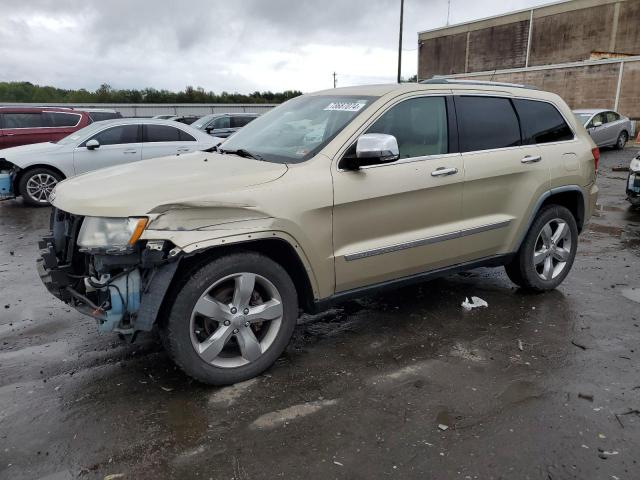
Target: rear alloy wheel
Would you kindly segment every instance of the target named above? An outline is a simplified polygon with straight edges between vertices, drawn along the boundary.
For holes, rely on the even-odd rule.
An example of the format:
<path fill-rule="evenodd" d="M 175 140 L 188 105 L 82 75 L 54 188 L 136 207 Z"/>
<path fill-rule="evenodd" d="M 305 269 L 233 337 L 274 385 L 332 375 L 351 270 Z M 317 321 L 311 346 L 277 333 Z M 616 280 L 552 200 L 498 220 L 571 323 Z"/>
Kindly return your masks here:
<path fill-rule="evenodd" d="M 538 291 L 546 291 L 556 288 L 569 273 L 576 255 L 578 231 L 574 216 L 567 208 L 556 205 L 550 205 L 540 211 L 529 230 L 516 256 L 511 263 L 505 266 L 506 271 L 509 277 L 514 283 L 523 288 Z"/>
<path fill-rule="evenodd" d="M 28 204 L 34 206 L 41 207 L 50 205 L 49 197 L 54 188 L 62 179 L 60 174 L 48 169 L 42 168 L 38 168 L 26 172 L 21 178 L 19 184 L 19 192 L 22 196 L 24 201 Z"/>
<path fill-rule="evenodd" d="M 626 132 L 624 131 L 619 134 L 615 147 L 616 149 L 620 150 L 624 149 L 625 146 L 628 140 L 628 136 Z"/>
<path fill-rule="evenodd" d="M 188 278 L 177 295 L 162 333 L 169 353 L 177 364 L 189 375 L 205 383 L 221 385 L 239 382 L 254 377 L 273 364 L 286 347 L 294 330 L 298 315 L 297 296 L 294 285 L 285 270 L 271 259 L 255 253 L 248 252 L 219 258 L 201 268 Z"/>

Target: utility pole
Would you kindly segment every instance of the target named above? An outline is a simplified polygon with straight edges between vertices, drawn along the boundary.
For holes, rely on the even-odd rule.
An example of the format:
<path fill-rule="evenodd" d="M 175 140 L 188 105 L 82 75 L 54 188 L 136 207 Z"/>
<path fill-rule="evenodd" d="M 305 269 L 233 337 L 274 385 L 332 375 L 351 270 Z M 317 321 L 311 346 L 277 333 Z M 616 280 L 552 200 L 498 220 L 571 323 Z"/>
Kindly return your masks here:
<path fill-rule="evenodd" d="M 448 0 L 447 18 L 447 20 L 446 25 L 448 26 L 450 22 L 450 12 L 451 0 Z"/>
<path fill-rule="evenodd" d="M 400 0 L 400 17 L 399 36 L 398 59 L 398 63 L 397 82 L 400 83 L 401 81 L 401 72 L 402 54 L 403 22 L 403 18 L 404 0 Z"/>
<path fill-rule="evenodd" d="M 333 72 L 333 88 L 336 88 L 337 83 L 336 72 Z"/>

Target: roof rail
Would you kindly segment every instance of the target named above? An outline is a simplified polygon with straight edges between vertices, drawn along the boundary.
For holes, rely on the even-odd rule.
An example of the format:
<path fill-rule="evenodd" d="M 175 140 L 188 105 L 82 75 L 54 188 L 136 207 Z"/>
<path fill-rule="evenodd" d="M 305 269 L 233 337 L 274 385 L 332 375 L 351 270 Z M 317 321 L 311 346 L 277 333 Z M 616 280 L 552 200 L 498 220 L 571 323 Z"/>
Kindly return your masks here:
<path fill-rule="evenodd" d="M 423 80 L 418 83 L 423 84 L 451 84 L 474 85 L 495 86 L 499 86 L 517 88 L 522 88 L 535 90 L 539 90 L 538 87 L 531 85 L 519 84 L 503 82 L 485 81 L 468 80 L 464 80 L 441 78 L 431 78 L 433 79 Z"/>

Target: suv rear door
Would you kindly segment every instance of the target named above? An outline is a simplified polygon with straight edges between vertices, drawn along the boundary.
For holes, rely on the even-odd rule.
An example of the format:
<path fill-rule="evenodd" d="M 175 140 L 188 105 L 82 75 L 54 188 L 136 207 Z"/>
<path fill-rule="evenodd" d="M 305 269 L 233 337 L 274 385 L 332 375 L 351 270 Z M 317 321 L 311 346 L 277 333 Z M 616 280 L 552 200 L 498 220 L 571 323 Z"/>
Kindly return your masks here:
<path fill-rule="evenodd" d="M 441 95 L 409 96 L 396 100 L 361 133 L 384 133 L 396 136 L 401 158 L 395 162 L 364 167 L 355 171 L 338 169 L 334 173 L 334 198 L 333 229 L 336 287 L 337 292 L 407 276 L 456 262 L 459 238 L 463 178 L 464 174 L 461 156 L 457 151 L 457 133 L 447 114 L 453 107 L 450 98 Z M 346 154 L 355 154 L 355 139 Z"/>
<path fill-rule="evenodd" d="M 192 152 L 196 150 L 198 146 L 196 138 L 179 128 L 167 125 L 153 124 L 145 124 L 143 127 L 142 159 L 146 159 L 171 155 L 182 154 Z"/>
<path fill-rule="evenodd" d="M 532 204 L 550 187 L 550 162 L 554 160 L 543 154 L 539 146 L 533 142 L 523 141 L 523 134 L 513 100 L 507 96 L 467 95 L 461 94 L 454 96 L 457 114 L 460 148 L 464 164 L 465 177 L 462 210 L 462 217 L 466 227 L 475 233 L 464 238 L 460 253 L 469 259 L 478 259 L 508 252 Z"/>

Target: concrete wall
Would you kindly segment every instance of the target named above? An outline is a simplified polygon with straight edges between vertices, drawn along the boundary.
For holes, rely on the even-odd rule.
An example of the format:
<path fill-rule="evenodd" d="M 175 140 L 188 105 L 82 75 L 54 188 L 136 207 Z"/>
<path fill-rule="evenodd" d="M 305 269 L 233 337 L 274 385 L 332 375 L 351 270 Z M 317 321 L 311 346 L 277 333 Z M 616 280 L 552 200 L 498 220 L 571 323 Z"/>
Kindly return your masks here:
<path fill-rule="evenodd" d="M 630 55 L 640 55 L 640 0 L 573 0 L 567 2 L 521 11 L 506 15 L 419 33 L 418 78 L 430 78 L 434 75 L 444 75 L 500 69 L 565 63 L 590 59 L 592 52 L 613 52 Z"/>
<path fill-rule="evenodd" d="M 120 112 L 125 117 L 150 117 L 163 114 L 182 115 L 198 115 L 202 116 L 214 113 L 232 113 L 236 112 L 257 113 L 264 113 L 277 105 L 273 104 L 101 104 L 79 104 L 57 103 L 41 103 L 37 104 L 21 103 L 0 103 L 0 106 L 46 106 L 88 108 L 96 108 L 113 109 Z"/>
<path fill-rule="evenodd" d="M 638 57 L 625 62 L 619 90 L 620 63 L 599 63 L 590 60 L 593 52 L 614 52 L 619 55 L 640 55 L 640 0 L 573 0 L 499 16 L 419 33 L 418 79 L 426 79 L 435 76 L 449 76 L 530 84 L 560 94 L 572 108 L 591 107 L 614 108 L 617 102 L 619 112 L 634 118 L 640 118 L 640 62 Z"/>

